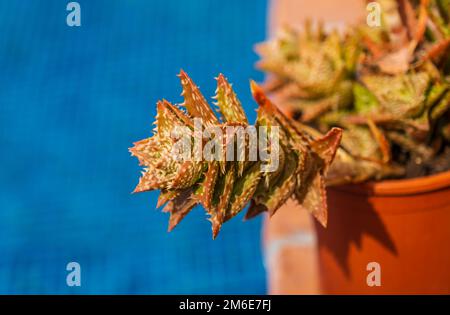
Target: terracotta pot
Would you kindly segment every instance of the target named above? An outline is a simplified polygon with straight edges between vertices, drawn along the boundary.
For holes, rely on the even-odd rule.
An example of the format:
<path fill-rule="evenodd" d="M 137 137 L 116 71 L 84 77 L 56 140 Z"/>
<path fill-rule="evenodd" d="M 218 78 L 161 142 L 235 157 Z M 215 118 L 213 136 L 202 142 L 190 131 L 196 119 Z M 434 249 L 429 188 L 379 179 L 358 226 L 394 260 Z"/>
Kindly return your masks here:
<path fill-rule="evenodd" d="M 315 223 L 318 242 L 319 265 L 321 288 L 323 293 L 386 294 L 450 294 L 450 288 L 450 189 L 450 171 L 439 175 L 407 180 L 396 180 L 373 183 L 328 188 L 329 226 L 325 229 Z M 380 265 L 381 286 L 368 286 L 366 281 L 369 274 L 367 266 L 371 261 Z"/>
<path fill-rule="evenodd" d="M 312 225 L 304 210 L 290 201 L 271 219 L 265 221 L 264 239 L 269 277 L 269 293 L 346 294 L 410 294 L 419 293 L 450 294 L 450 171 L 438 175 L 408 180 L 396 180 L 328 188 L 329 217 L 327 230 L 316 224 L 317 240 L 312 231 Z M 352 0 L 338 1 L 324 0 L 309 1 L 299 0 L 280 0 L 271 2 L 269 18 L 270 34 L 281 25 L 287 23 L 299 26 L 305 17 L 318 18 L 335 25 L 357 22 L 361 17 L 364 7 L 361 0 Z M 367 267 L 370 262 L 379 263 L 381 286 L 369 286 L 366 279 L 371 272 Z"/>

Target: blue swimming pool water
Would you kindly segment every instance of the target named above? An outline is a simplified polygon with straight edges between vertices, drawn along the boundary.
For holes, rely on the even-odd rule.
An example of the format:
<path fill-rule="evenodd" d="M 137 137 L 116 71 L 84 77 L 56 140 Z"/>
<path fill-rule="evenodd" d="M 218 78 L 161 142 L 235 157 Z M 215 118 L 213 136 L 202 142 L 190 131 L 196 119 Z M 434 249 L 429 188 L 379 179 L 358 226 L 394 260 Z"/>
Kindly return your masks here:
<path fill-rule="evenodd" d="M 260 218 L 243 223 L 241 215 L 225 225 L 217 241 L 212 241 L 210 225 L 202 209 L 196 209 L 170 234 L 166 232 L 168 216 L 155 209 L 157 193 L 129 194 L 137 183 L 140 171 L 136 160 L 126 150 L 135 141 L 150 135 L 157 100 L 163 98 L 176 102 L 181 102 L 179 82 L 176 75 L 182 67 L 192 76 L 207 97 L 213 96 L 215 88 L 215 76 L 222 71 L 233 84 L 251 119 L 255 118 L 255 104 L 252 100 L 248 86 L 249 79 L 262 80 L 262 75 L 253 68 L 257 59 L 252 46 L 265 38 L 266 1 L 171 0 L 159 1 L 123 0 L 81 1 L 81 27 L 66 26 L 66 0 L 14 1 L 0 0 L 0 293 L 264 293 L 266 289 L 260 242 Z M 81 287 L 67 287 L 66 282 L 66 264 L 71 261 L 79 262 L 82 270 Z"/>

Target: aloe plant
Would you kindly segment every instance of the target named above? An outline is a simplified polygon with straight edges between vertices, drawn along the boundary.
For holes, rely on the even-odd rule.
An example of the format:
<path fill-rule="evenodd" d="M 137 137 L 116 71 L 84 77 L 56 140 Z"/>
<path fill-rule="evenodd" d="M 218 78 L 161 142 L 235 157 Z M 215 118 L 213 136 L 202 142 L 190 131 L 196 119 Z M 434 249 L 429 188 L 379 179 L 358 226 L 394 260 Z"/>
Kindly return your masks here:
<path fill-rule="evenodd" d="M 271 75 L 265 89 L 276 96 L 280 104 L 288 108 L 301 122 L 322 132 L 336 126 L 344 129 L 340 153 L 329 173 L 329 184 L 336 184 L 394 177 L 425 175 L 450 168 L 449 132 L 450 128 L 450 58 L 449 54 L 450 38 L 450 0 L 425 0 L 419 1 L 395 0 L 381 0 L 381 27 L 371 27 L 364 24 L 341 35 L 336 32 L 326 33 L 320 23 L 314 30 L 308 22 L 302 31 L 286 29 L 275 39 L 257 46 L 257 50 L 262 57 L 257 66 Z"/>
<path fill-rule="evenodd" d="M 262 58 L 257 66 L 271 75 L 263 88 L 251 82 L 252 94 L 258 105 L 256 124 L 250 125 L 241 104 L 232 88 L 223 75 L 218 75 L 216 95 L 218 117 L 192 80 L 182 70 L 180 74 L 184 103 L 176 106 L 165 100 L 157 102 L 156 127 L 153 136 L 137 142 L 130 150 L 144 168 L 135 192 L 161 190 L 157 206 L 170 213 L 169 230 L 173 229 L 196 205 L 202 205 L 212 222 L 213 239 L 217 236 L 223 223 L 231 219 L 249 205 L 245 218 L 248 219 L 266 211 L 272 216 L 288 198 L 293 198 L 313 215 L 323 226 L 327 225 L 326 185 L 336 185 L 390 177 L 411 176 L 411 164 L 422 167 L 420 175 L 450 169 L 450 66 L 449 49 L 450 43 L 449 12 L 450 2 L 446 0 L 381 0 L 382 14 L 382 25 L 376 29 L 363 25 L 343 35 L 336 32 L 327 33 L 320 24 L 315 28 L 308 22 L 302 32 L 287 28 L 276 38 L 256 47 Z M 220 137 L 219 148 L 243 146 L 244 159 L 181 159 L 173 152 L 177 144 L 172 132 L 180 126 L 189 137 L 196 133 L 195 119 L 201 119 L 202 144 L 222 133 L 229 127 L 264 127 L 270 131 L 279 130 L 279 147 L 276 151 L 272 142 L 268 149 L 278 162 L 276 169 L 269 171 L 260 168 L 268 159 L 259 153 L 256 159 L 248 159 L 249 141 L 238 142 L 234 136 Z M 271 93 L 294 117 L 286 117 L 269 99 L 262 90 Z M 195 140 L 186 142 L 189 148 L 195 147 Z"/>
<path fill-rule="evenodd" d="M 248 121 L 240 102 L 232 88 L 223 75 L 218 75 L 216 96 L 218 111 L 222 117 L 218 118 L 197 87 L 184 71 L 179 74 L 183 91 L 184 103 L 178 106 L 164 100 L 157 103 L 156 129 L 153 136 L 135 143 L 130 150 L 131 154 L 139 159 L 144 171 L 134 192 L 161 190 L 158 206 L 165 205 L 162 211 L 170 213 L 169 230 L 173 229 L 197 204 L 201 204 L 206 211 L 212 224 L 213 238 L 219 233 L 222 224 L 236 215 L 250 203 L 245 218 L 249 219 L 267 210 L 272 216 L 288 198 L 293 197 L 317 218 L 321 224 L 327 225 L 327 208 L 324 181 L 324 176 L 335 155 L 341 139 L 341 129 L 333 128 L 324 136 L 317 136 L 315 140 L 302 127 L 286 117 L 271 102 L 256 83 L 251 83 L 252 94 L 259 106 L 255 126 L 265 126 L 270 130 L 279 127 L 279 149 L 275 157 L 278 161 L 278 167 L 272 171 L 261 170 L 262 160 L 260 156 L 254 161 L 244 159 L 240 161 L 232 160 L 184 160 L 171 153 L 176 141 L 170 134 L 177 127 L 186 127 L 189 132 L 194 130 L 194 118 L 200 118 L 204 129 L 215 127 L 222 130 L 229 126 L 249 126 Z M 220 143 L 228 144 L 238 140 L 234 136 Z"/>

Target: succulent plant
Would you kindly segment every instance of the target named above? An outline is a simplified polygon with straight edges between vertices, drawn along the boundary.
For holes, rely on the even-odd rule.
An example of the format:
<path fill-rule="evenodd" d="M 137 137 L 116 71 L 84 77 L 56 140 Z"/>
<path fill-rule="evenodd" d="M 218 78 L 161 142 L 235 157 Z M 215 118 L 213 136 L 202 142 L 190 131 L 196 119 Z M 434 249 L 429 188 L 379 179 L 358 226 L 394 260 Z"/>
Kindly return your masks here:
<path fill-rule="evenodd" d="M 135 143 L 130 151 L 145 169 L 134 192 L 161 190 L 157 207 L 165 205 L 162 211 L 170 213 L 169 230 L 173 229 L 196 205 L 203 205 L 212 224 L 213 238 L 217 236 L 223 223 L 237 215 L 250 203 L 245 218 L 249 219 L 266 210 L 272 216 L 288 198 L 293 198 L 326 226 L 327 212 L 325 185 L 336 185 L 389 177 L 416 176 L 450 169 L 450 27 L 450 2 L 446 0 L 379 0 L 382 10 L 382 26 L 374 28 L 363 25 L 342 35 L 337 32 L 326 33 L 320 23 L 315 29 L 308 22 L 302 32 L 287 28 L 277 38 L 256 47 L 262 58 L 258 64 L 259 68 L 271 74 L 263 89 L 269 92 L 291 112 L 293 117 L 287 117 L 273 104 L 256 83 L 251 83 L 252 94 L 259 106 L 255 125 L 250 125 L 239 100 L 223 75 L 218 75 L 216 95 L 218 118 L 202 94 L 185 72 L 181 71 L 180 76 L 184 99 L 184 104 L 174 105 L 165 100 L 159 101 L 157 107 L 156 127 L 153 136 Z M 248 128 L 252 126 L 265 128 L 271 133 L 277 131 L 278 140 L 268 139 L 269 146 L 255 158 L 249 158 L 251 146 L 249 135 L 245 135 L 242 141 L 227 133 L 229 127 Z M 189 136 L 182 146 L 196 152 L 196 119 L 200 119 L 200 146 L 215 140 L 214 152 L 220 159 L 198 158 L 183 159 L 177 150 L 180 134 Z M 223 159 L 229 145 L 243 152 L 244 158 Z M 277 167 L 269 171 L 261 166 L 277 160 Z M 265 138 L 258 129 L 257 136 Z M 181 132 L 173 133 L 178 128 L 183 128 Z"/>
<path fill-rule="evenodd" d="M 280 104 L 288 108 L 299 121 L 322 132 L 334 127 L 344 128 L 340 152 L 330 169 L 328 183 L 335 184 L 404 176 L 410 177 L 425 175 L 450 168 L 449 132 L 450 128 L 450 0 L 424 0 L 418 1 L 396 0 L 381 0 L 381 27 L 370 27 L 364 24 L 341 35 L 335 32 L 326 33 L 320 24 L 314 31 L 308 22 L 303 31 L 285 30 L 275 39 L 257 46 L 257 50 L 262 58 L 257 66 L 271 75 L 265 89 L 276 96 Z"/>
<path fill-rule="evenodd" d="M 352 75 L 359 54 L 356 39 L 353 35 L 342 39 L 336 31 L 325 35 L 322 25 L 318 25 L 317 31 L 313 31 L 310 22 L 306 22 L 304 33 L 299 33 L 292 29 L 285 28 L 277 39 L 257 46 L 257 50 L 264 58 L 258 63 L 259 69 L 275 74 L 270 84 L 278 93 L 278 97 L 286 101 L 288 105 L 303 111 L 302 121 L 307 122 L 313 120 L 318 116 L 333 109 L 344 109 L 350 106 L 352 102 Z"/>
<path fill-rule="evenodd" d="M 312 136 L 300 125 L 284 116 L 266 96 L 256 83 L 251 83 L 252 94 L 259 106 L 255 126 L 265 126 L 270 132 L 276 128 L 279 133 L 279 145 L 275 157 L 278 161 L 278 167 L 272 171 L 262 169 L 261 164 L 268 161 L 259 154 L 256 160 L 246 159 L 234 160 L 179 159 L 174 148 L 176 140 L 172 132 L 178 127 L 184 127 L 187 132 L 195 132 L 194 118 L 201 118 L 203 132 L 215 128 L 222 131 L 230 126 L 248 127 L 249 123 L 239 100 L 224 76 L 220 74 L 217 79 L 216 102 L 221 119 L 218 118 L 197 87 L 184 71 L 179 74 L 183 91 L 184 103 L 178 106 L 163 100 L 157 103 L 156 129 L 153 136 L 135 143 L 130 151 L 145 169 L 134 192 L 161 190 L 157 207 L 164 205 L 163 211 L 170 213 L 169 230 L 173 229 L 197 204 L 201 204 L 206 211 L 212 224 L 213 238 L 219 233 L 222 224 L 236 215 L 250 203 L 245 218 L 249 219 L 266 210 L 272 216 L 288 198 L 293 197 L 308 210 L 325 226 L 327 221 L 327 208 L 324 184 L 324 176 L 335 155 L 341 139 L 341 130 L 333 127 L 325 136 L 317 135 Z M 219 144 L 225 146 L 230 145 L 237 146 L 237 139 L 232 135 L 219 140 Z M 212 133 L 202 134 L 204 142 L 216 136 Z M 275 150 L 276 146 L 272 141 L 266 150 Z M 248 139 L 243 142 L 247 152 L 249 143 Z M 188 146 L 194 145 L 189 141 Z"/>

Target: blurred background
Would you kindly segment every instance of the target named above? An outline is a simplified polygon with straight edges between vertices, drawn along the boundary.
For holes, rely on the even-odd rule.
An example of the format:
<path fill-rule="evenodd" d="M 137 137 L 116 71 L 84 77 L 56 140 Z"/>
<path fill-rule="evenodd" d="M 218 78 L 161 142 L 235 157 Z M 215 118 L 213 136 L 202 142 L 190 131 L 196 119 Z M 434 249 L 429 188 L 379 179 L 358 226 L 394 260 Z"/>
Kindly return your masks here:
<path fill-rule="evenodd" d="M 179 80 L 176 75 L 181 68 L 187 71 L 208 98 L 214 94 L 216 74 L 223 72 L 233 84 L 252 122 L 255 117 L 255 104 L 251 98 L 248 85 L 250 77 L 261 82 L 264 76 L 253 68 L 257 58 L 252 45 L 265 39 L 267 1 L 166 0 L 162 1 L 134 0 L 81 0 L 81 27 L 69 27 L 66 23 L 68 1 L 55 0 L 39 1 L 14 1 L 0 0 L 0 7 L 0 174 L 0 293 L 92 293 L 103 294 L 112 293 L 261 294 L 267 292 L 260 238 L 261 218 L 242 223 L 242 214 L 225 225 L 217 240 L 211 241 L 211 227 L 202 208 L 195 208 L 172 233 L 166 233 L 168 216 L 156 209 L 157 192 L 131 195 L 140 174 L 138 163 L 127 151 L 132 142 L 150 136 L 156 101 L 162 98 L 181 103 Z M 66 282 L 66 264 L 72 260 L 81 264 L 81 287 L 67 287 Z"/>

